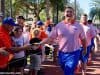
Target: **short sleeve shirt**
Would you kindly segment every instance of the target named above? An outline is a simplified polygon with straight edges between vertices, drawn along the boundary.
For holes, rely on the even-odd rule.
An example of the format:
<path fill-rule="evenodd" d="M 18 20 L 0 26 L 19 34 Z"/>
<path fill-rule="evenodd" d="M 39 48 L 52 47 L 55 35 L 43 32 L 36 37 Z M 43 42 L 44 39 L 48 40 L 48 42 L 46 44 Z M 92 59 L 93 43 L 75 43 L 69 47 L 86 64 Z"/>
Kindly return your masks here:
<path fill-rule="evenodd" d="M 10 47 L 12 47 L 12 43 L 11 38 L 8 32 L 1 26 L 0 29 L 0 47 L 12 48 Z M 10 49 L 9 52 L 11 52 Z"/>
<path fill-rule="evenodd" d="M 83 29 L 79 23 L 77 22 L 76 21 L 73 25 L 69 24 L 65 24 L 64 22 L 61 22 L 57 24 L 52 31 L 49 36 L 49 38 L 53 39 L 54 41 L 57 37 L 58 38 L 59 50 L 61 50 L 63 52 L 72 52 L 78 50 L 80 47 L 80 43 L 79 39 L 84 39 L 85 37 L 85 33 L 84 35 Z"/>

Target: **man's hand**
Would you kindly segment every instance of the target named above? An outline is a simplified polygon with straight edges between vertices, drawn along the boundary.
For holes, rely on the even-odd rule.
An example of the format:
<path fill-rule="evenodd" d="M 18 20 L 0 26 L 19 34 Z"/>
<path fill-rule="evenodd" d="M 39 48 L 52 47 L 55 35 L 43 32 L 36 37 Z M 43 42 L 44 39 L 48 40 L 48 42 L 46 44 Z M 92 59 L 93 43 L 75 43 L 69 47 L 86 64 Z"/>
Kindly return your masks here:
<path fill-rule="evenodd" d="M 40 46 L 40 44 L 39 43 L 35 43 L 31 45 L 25 45 L 21 47 L 13 47 L 9 49 L 11 50 L 15 53 L 17 53 L 21 51 L 29 50 L 33 49 L 34 50 L 38 49 Z"/>
<path fill-rule="evenodd" d="M 0 53 L 1 55 L 8 56 L 9 54 L 10 53 L 5 50 L 3 50 L 7 48 L 3 47 L 1 48 L 0 49 Z"/>

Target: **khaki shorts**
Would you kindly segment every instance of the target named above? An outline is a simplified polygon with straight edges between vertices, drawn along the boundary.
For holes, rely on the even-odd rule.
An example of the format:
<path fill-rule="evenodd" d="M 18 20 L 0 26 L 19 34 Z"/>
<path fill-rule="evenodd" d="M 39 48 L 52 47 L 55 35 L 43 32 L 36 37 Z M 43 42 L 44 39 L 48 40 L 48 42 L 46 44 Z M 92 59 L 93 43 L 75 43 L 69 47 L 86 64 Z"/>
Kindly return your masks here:
<path fill-rule="evenodd" d="M 41 66 L 41 55 L 38 55 L 34 54 L 30 56 L 30 68 L 36 70 L 40 70 Z"/>

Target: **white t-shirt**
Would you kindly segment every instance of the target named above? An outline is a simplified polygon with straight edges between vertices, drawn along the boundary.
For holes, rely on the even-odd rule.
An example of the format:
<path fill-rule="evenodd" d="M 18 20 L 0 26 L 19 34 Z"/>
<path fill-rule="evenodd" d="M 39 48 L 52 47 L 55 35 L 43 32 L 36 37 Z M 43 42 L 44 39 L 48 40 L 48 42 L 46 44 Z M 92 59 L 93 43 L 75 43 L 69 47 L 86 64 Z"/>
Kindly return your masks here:
<path fill-rule="evenodd" d="M 91 40 L 95 35 L 95 34 L 89 25 L 82 25 L 82 26 L 84 30 L 85 35 L 87 43 L 87 46 L 91 45 Z"/>
<path fill-rule="evenodd" d="M 28 45 L 30 40 L 30 33 L 28 32 L 23 32 L 23 34 L 22 34 L 24 38 L 24 45 Z"/>
<path fill-rule="evenodd" d="M 24 45 L 24 37 L 22 36 L 18 37 L 20 38 L 12 37 L 12 39 L 13 41 L 17 47 L 20 47 Z M 25 52 L 23 51 L 21 51 L 17 53 L 14 53 L 14 59 L 19 58 L 21 58 L 25 56 Z"/>

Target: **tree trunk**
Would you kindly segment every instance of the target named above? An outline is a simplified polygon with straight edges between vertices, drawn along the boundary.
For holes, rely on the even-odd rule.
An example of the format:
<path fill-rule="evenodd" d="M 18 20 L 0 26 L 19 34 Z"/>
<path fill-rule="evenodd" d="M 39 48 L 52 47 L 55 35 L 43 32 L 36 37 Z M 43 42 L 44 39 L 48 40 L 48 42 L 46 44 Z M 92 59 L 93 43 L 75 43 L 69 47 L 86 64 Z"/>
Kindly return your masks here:
<path fill-rule="evenodd" d="M 5 0 L 1 0 L 1 12 L 3 16 L 4 19 L 5 16 Z"/>
<path fill-rule="evenodd" d="M 13 17 L 12 12 L 13 14 L 12 9 L 12 0 L 10 0 L 10 17 Z"/>
<path fill-rule="evenodd" d="M 46 16 L 48 19 L 50 16 L 49 11 L 50 7 L 49 9 L 50 5 L 50 4 L 49 0 L 45 0 L 46 4 L 46 10 L 45 8 Z"/>

